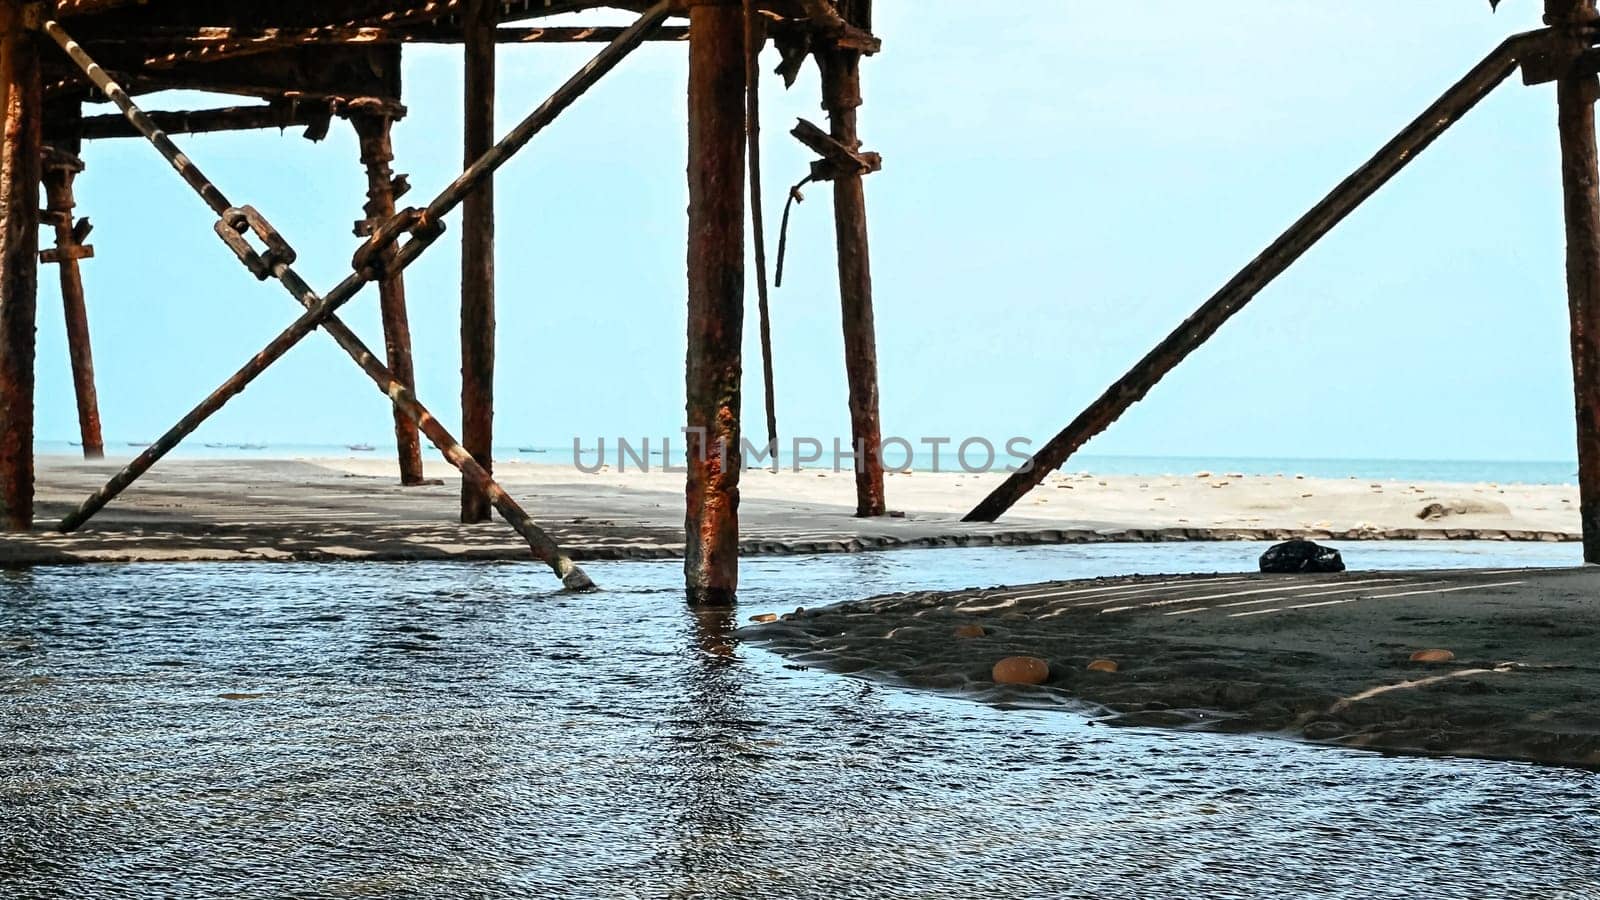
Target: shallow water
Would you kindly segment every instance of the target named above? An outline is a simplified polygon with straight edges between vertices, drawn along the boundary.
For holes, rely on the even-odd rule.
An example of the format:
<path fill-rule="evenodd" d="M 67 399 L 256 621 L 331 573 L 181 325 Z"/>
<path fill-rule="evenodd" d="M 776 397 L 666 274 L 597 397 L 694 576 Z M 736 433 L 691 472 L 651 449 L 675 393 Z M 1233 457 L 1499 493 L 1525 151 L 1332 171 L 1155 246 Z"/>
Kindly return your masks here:
<path fill-rule="evenodd" d="M 39 570 L 0 577 L 0 897 L 694 897 L 1167 896 L 1600 897 L 1600 775 L 1516 764 L 1391 758 L 1264 739 L 1106 729 L 1062 713 L 1002 710 L 800 669 L 727 638 L 728 620 L 695 618 L 680 606 L 676 562 L 594 565 L 605 594 L 556 596 L 547 572 L 530 565 L 153 565 Z M 1248 569 L 1259 546 L 1193 544 L 924 551 L 746 561 L 743 615 L 894 591 L 1091 575 Z M 1572 564 L 1569 545 L 1362 544 L 1345 549 L 1353 568 Z"/>

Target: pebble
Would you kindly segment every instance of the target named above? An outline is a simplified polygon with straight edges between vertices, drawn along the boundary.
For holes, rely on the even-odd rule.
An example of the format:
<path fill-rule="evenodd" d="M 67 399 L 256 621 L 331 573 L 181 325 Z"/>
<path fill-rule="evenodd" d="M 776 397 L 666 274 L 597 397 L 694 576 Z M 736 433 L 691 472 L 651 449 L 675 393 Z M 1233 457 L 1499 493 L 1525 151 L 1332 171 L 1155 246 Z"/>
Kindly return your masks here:
<path fill-rule="evenodd" d="M 1110 673 L 1114 673 L 1118 671 L 1119 667 L 1115 661 L 1107 659 L 1095 659 L 1086 666 L 1087 671 Z"/>
<path fill-rule="evenodd" d="M 1429 649 L 1417 651 L 1410 656 L 1411 662 L 1432 663 L 1440 663 L 1452 661 L 1456 658 L 1454 652 L 1444 649 Z"/>
<path fill-rule="evenodd" d="M 987 632 L 983 626 L 975 624 L 967 624 L 956 627 L 954 631 L 954 637 L 961 639 L 979 638 L 985 636 Z"/>
<path fill-rule="evenodd" d="M 1027 656 L 1006 657 L 995 664 L 992 670 L 992 680 L 998 684 L 1037 685 L 1041 684 L 1049 678 L 1050 672 L 1048 663 L 1043 659 Z"/>

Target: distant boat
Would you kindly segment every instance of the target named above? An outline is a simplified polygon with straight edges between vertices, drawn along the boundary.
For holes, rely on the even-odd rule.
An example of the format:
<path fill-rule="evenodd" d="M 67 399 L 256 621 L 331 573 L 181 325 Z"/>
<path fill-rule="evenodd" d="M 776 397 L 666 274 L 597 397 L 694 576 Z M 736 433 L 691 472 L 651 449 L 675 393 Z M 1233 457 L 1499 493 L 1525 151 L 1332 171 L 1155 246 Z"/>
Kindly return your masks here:
<path fill-rule="evenodd" d="M 348 445 L 349 450 L 357 452 L 371 452 L 376 449 L 373 445 L 361 443 L 357 444 Z"/>
<path fill-rule="evenodd" d="M 530 454 L 543 454 L 548 452 L 548 450 L 544 449 L 528 447 L 523 447 L 519 448 L 519 453 Z"/>

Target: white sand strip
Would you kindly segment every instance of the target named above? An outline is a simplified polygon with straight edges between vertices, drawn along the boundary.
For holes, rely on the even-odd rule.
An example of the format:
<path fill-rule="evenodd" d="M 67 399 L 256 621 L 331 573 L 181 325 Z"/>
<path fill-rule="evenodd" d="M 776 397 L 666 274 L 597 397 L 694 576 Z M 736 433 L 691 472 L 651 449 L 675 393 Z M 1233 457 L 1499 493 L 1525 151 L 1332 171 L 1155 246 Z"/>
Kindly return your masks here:
<path fill-rule="evenodd" d="M 1219 594 L 1183 597 L 1160 600 L 1154 602 L 1125 606 L 1111 607 L 1101 610 L 1102 614 L 1142 608 L 1156 608 L 1187 603 L 1194 603 L 1245 596 L 1284 592 L 1298 592 L 1323 586 L 1314 582 L 1297 586 L 1289 586 L 1275 585 L 1271 587 Z M 1392 583 L 1393 579 L 1365 579 L 1345 583 L 1349 585 L 1384 583 Z"/>
<path fill-rule="evenodd" d="M 1468 585 L 1450 588 L 1416 590 L 1360 597 L 1317 603 L 1296 605 L 1264 610 L 1255 610 L 1232 614 L 1233 618 L 1267 614 L 1291 610 L 1356 602 L 1363 600 L 1387 599 L 1450 593 L 1490 588 L 1522 585 L 1523 581 L 1514 581 L 1488 584 Z"/>
<path fill-rule="evenodd" d="M 1369 599 L 1385 599 L 1414 596 L 1450 593 L 1465 591 L 1515 586 L 1523 584 L 1523 581 L 1508 581 L 1485 584 L 1477 584 L 1448 588 L 1413 591 L 1375 595 Z"/>

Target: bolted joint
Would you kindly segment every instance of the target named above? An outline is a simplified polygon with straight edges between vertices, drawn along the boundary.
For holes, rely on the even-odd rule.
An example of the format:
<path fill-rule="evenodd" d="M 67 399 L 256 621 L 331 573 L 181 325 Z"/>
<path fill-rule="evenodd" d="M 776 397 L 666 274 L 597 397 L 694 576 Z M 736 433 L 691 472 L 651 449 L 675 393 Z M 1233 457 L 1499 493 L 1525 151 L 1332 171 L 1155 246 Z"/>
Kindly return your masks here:
<path fill-rule="evenodd" d="M 352 269 L 368 281 L 382 281 L 394 274 L 390 269 L 395 245 L 402 235 L 410 235 L 412 240 L 431 244 L 446 231 L 443 221 L 429 217 L 426 210 L 412 207 L 400 212 L 375 227 L 368 226 L 369 236 L 352 257 Z M 362 227 L 362 223 L 358 223 L 358 234 Z"/>
<path fill-rule="evenodd" d="M 256 278 L 263 281 L 275 276 L 279 267 L 293 265 L 298 255 L 282 236 L 254 207 L 246 206 L 227 209 L 214 227 L 217 234 Z M 253 233 L 266 247 L 266 253 L 257 252 L 246 236 Z"/>

